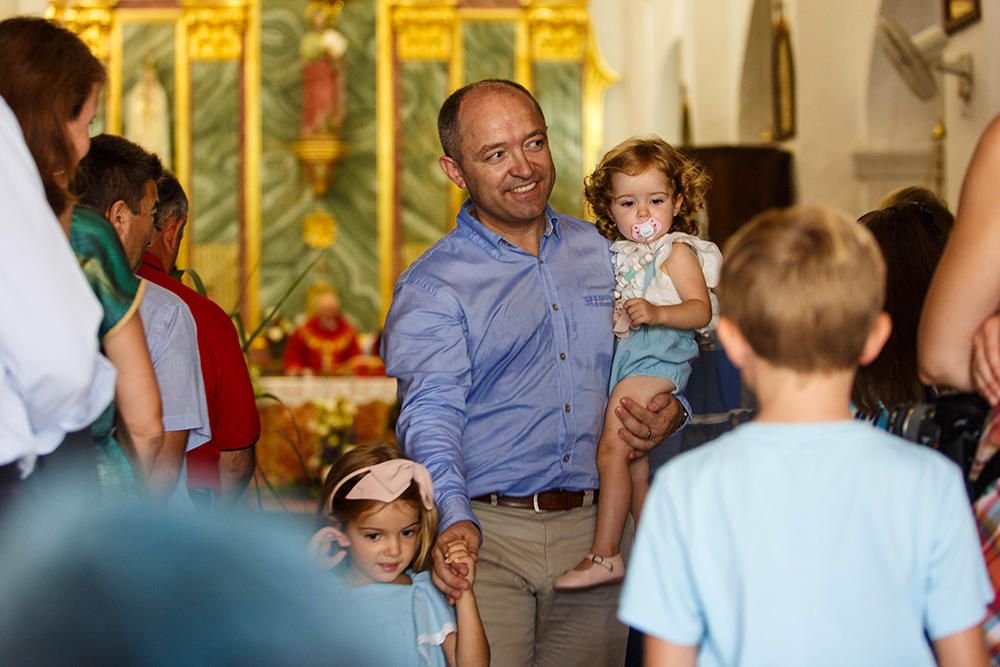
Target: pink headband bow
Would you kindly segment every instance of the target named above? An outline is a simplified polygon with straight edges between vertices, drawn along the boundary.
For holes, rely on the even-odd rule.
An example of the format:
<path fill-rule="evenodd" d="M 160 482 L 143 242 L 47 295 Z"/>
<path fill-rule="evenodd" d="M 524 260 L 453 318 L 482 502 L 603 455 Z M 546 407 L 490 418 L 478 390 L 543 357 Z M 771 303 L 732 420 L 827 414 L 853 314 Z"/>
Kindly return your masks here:
<path fill-rule="evenodd" d="M 347 494 L 345 499 L 355 499 L 374 500 L 387 503 L 394 501 L 410 486 L 411 482 L 416 482 L 424 508 L 429 510 L 434 508 L 432 481 L 427 469 L 419 463 L 406 459 L 394 459 L 371 466 L 364 467 L 344 477 L 334 488 L 326 504 L 326 514 L 331 513 L 333 499 L 340 488 L 346 481 L 367 473 Z"/>

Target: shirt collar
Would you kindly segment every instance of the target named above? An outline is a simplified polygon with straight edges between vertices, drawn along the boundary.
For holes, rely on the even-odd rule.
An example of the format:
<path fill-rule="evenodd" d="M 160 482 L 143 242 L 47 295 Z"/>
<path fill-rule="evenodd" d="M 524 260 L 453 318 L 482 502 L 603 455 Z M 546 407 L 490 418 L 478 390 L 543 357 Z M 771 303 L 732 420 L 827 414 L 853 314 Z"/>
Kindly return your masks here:
<path fill-rule="evenodd" d="M 500 252 L 516 247 L 501 236 L 484 225 L 472 215 L 473 204 L 471 199 L 466 199 L 462 205 L 456 219 L 457 228 L 474 242 L 495 257 L 499 257 Z M 561 238 L 561 226 L 558 214 L 547 204 L 545 208 L 546 227 L 542 238 L 548 237 L 554 233 L 557 238 Z"/>
<path fill-rule="evenodd" d="M 153 269 L 161 272 L 166 273 L 162 263 L 155 255 L 147 251 L 142 258 L 142 264 L 148 266 Z"/>

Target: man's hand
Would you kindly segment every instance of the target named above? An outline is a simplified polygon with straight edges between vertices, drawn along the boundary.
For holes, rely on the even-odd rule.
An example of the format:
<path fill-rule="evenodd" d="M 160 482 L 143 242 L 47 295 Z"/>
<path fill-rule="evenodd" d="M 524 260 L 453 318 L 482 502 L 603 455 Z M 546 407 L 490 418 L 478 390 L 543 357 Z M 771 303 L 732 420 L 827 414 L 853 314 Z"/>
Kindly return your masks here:
<path fill-rule="evenodd" d="M 683 425 L 685 417 L 681 403 L 671 393 L 662 393 L 653 397 L 645 408 L 627 397 L 622 399 L 619 405 L 615 409 L 616 414 L 622 421 L 624 427 L 617 433 L 632 450 L 629 454 L 629 459 L 634 460 L 645 455 Z"/>
<path fill-rule="evenodd" d="M 992 406 L 996 406 L 1000 401 L 1000 315 L 993 315 L 985 320 L 979 327 L 973 335 L 970 375 L 975 389 L 987 399 Z"/>
<path fill-rule="evenodd" d="M 462 595 L 462 591 L 471 589 L 471 585 L 466 578 L 470 573 L 468 565 L 461 561 L 449 562 L 448 555 L 449 547 L 453 542 L 460 541 L 467 545 L 467 558 L 474 560 L 478 559 L 478 550 L 481 543 L 481 536 L 475 524 L 466 519 L 455 523 L 439 534 L 432 551 L 434 565 L 432 575 L 433 582 L 447 598 L 450 604 L 454 604 Z"/>

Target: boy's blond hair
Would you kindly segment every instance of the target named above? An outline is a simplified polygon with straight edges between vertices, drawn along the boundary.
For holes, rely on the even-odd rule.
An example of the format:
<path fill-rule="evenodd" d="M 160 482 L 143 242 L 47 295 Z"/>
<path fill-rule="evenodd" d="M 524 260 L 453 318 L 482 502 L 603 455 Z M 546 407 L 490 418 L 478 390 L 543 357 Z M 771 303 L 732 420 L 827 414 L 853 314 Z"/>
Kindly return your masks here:
<path fill-rule="evenodd" d="M 840 370 L 855 367 L 878 315 L 883 310 L 886 268 L 878 246 L 869 230 L 837 211 L 815 206 L 798 206 L 786 209 L 768 211 L 755 217 L 727 241 L 718 293 L 722 315 L 734 321 L 756 354 L 772 364 L 803 372 Z"/>

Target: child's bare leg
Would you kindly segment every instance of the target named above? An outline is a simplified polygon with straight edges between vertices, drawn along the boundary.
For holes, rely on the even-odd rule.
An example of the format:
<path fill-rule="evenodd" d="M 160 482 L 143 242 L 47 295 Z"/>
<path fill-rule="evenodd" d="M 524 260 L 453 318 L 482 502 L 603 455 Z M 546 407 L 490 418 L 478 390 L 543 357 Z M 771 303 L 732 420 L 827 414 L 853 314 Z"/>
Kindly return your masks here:
<path fill-rule="evenodd" d="M 631 497 L 630 512 L 636 525 L 638 525 L 640 515 L 649 487 L 649 460 L 647 455 L 630 462 L 629 469 L 631 480 L 632 493 Z"/>
<path fill-rule="evenodd" d="M 592 547 L 594 555 L 607 556 L 617 555 L 630 507 L 636 515 L 639 511 L 633 507 L 634 490 L 637 477 L 644 471 L 638 466 L 633 474 L 628 455 L 631 449 L 619 435 L 623 425 L 614 410 L 622 398 L 627 396 L 643 406 L 656 394 L 674 391 L 675 385 L 665 378 L 646 376 L 631 376 L 621 380 L 612 391 L 605 417 L 605 425 L 598 445 L 597 462 L 600 480 L 600 492 L 594 541 Z M 648 463 L 644 458 L 633 462 L 645 466 L 647 478 L 643 484 L 639 484 L 642 490 L 640 501 L 645 497 L 645 488 L 648 484 Z"/>
<path fill-rule="evenodd" d="M 615 413 L 615 408 L 623 397 L 628 397 L 644 405 L 656 394 L 673 391 L 675 387 L 673 383 L 663 378 L 647 376 L 631 376 L 620 381 L 611 393 L 606 413 L 604 427 L 598 445 L 597 460 L 600 482 L 600 491 L 594 540 L 591 549 L 591 554 L 605 558 L 617 556 L 629 510 L 638 517 L 639 505 L 635 504 L 637 490 L 639 504 L 644 499 L 648 483 L 648 461 L 644 458 L 631 462 L 628 458 L 630 448 L 618 434 L 624 426 Z M 568 573 L 556 580 L 556 588 L 574 588 L 579 586 L 573 575 Z M 587 570 L 595 565 L 591 557 L 585 557 L 573 570 L 578 572 Z"/>

